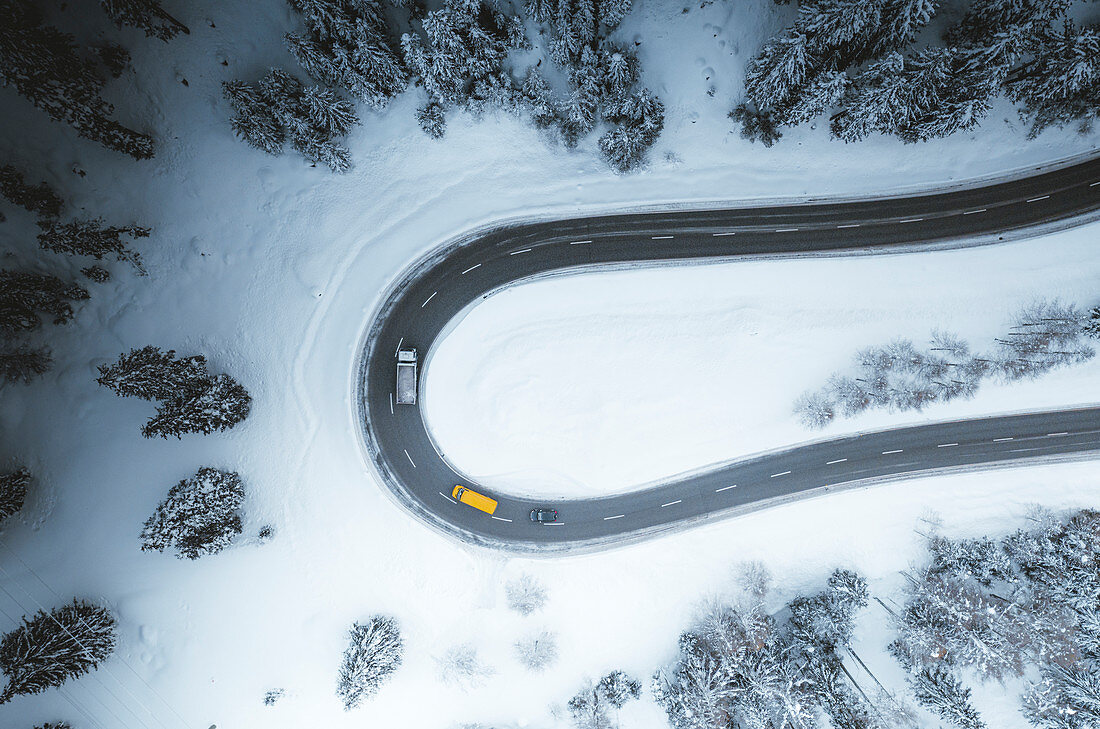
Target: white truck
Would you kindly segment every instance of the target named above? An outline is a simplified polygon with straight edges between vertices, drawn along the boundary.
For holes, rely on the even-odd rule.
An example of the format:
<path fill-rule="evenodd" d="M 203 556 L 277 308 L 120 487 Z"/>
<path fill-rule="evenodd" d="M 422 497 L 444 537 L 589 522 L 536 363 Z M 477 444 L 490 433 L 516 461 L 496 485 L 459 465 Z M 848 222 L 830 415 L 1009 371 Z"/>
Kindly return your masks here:
<path fill-rule="evenodd" d="M 401 404 L 407 404 L 412 405 L 416 403 L 417 387 L 417 353 L 416 348 L 402 349 L 398 351 L 397 362 L 396 403 Z"/>

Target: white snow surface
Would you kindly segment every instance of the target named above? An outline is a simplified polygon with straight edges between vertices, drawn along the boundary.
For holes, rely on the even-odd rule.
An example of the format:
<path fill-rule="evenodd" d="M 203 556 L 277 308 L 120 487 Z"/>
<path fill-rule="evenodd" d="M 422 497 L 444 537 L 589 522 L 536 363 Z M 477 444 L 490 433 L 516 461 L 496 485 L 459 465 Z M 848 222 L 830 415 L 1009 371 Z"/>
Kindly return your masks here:
<path fill-rule="evenodd" d="M 911 481 L 785 507 L 612 552 L 543 562 L 462 548 L 424 528 L 386 498 L 358 449 L 350 403 L 352 364 L 361 333 L 381 291 L 413 258 L 474 226 L 505 217 L 574 213 L 628 204 L 881 193 L 1028 168 L 1095 149 L 1100 137 L 1050 131 L 1031 143 L 1005 104 L 977 132 L 918 147 L 878 138 L 853 147 L 828 141 L 824 127 L 792 130 L 771 150 L 741 140 L 724 116 L 739 94 L 742 68 L 764 36 L 783 23 L 770 0 L 686 7 L 641 0 L 619 34 L 638 41 L 646 82 L 667 104 L 666 130 L 645 171 L 616 176 L 594 154 L 594 137 L 573 152 L 554 146 L 520 120 L 490 115 L 479 122 L 453 114 L 444 141 L 427 140 L 414 126 L 417 92 L 408 92 L 381 114 L 369 114 L 349 140 L 357 167 L 345 177 L 309 167 L 292 154 L 272 159 L 232 138 L 219 83 L 232 78 L 257 79 L 268 65 L 295 66 L 280 44 L 297 21 L 283 0 L 166 5 L 193 30 L 167 44 L 110 28 L 91 3 L 87 21 L 63 13 L 56 22 L 89 42 L 119 35 L 133 53 L 136 70 L 108 86 L 122 122 L 155 131 L 159 156 L 141 164 L 100 149 L 0 88 L 6 160 L 51 183 L 68 199 L 68 213 L 154 226 L 153 238 L 138 243 L 150 272 L 139 279 L 120 263 L 68 326 L 48 332 L 57 369 L 35 385 L 5 388 L 0 399 L 0 456 L 29 466 L 38 479 L 27 508 L 0 533 L 0 630 L 13 629 L 20 615 L 79 596 L 104 600 L 121 619 L 121 649 L 102 669 L 63 688 L 0 706 L 0 725 L 27 726 L 64 719 L 91 729 L 399 726 L 429 729 L 476 721 L 498 726 L 561 727 L 560 707 L 587 677 L 620 667 L 643 679 L 675 654 L 676 638 L 704 597 L 728 589 L 734 562 L 762 558 L 777 576 L 776 608 L 799 590 L 816 590 L 838 564 L 863 570 L 878 595 L 897 590 L 897 571 L 918 554 L 912 526 L 929 503 L 942 510 L 953 534 L 1012 529 L 1031 500 L 1062 508 L 1097 503 L 1096 466 L 1075 464 Z M 208 356 L 211 372 L 227 372 L 247 386 L 256 400 L 250 419 L 227 434 L 148 442 L 138 432 L 153 405 L 115 397 L 94 383 L 97 365 L 145 343 Z M 247 491 L 246 537 L 221 555 L 190 562 L 138 550 L 140 527 L 174 483 L 207 465 L 240 471 Z M 346 627 L 379 611 L 398 616 L 407 640 L 407 661 L 376 697 L 345 714 L 334 693 Z M 879 305 L 839 307 L 867 330 L 843 335 L 790 387 L 789 398 L 849 357 L 851 346 L 906 327 L 919 337 L 934 323 L 953 323 L 962 333 L 986 337 L 1014 295 L 997 294 L 985 316 L 966 311 L 921 327 L 909 313 L 886 311 Z M 460 642 L 473 642 L 498 672 L 484 687 L 466 694 L 440 683 L 433 658 Z M 36 265 L 75 275 L 82 263 L 36 252 L 32 218 L 15 211 L 4 225 L 14 252 L 4 263 Z M 562 659 L 545 675 L 522 672 L 510 654 L 512 642 L 544 626 L 559 634 Z M 527 570 L 550 586 L 546 610 L 522 619 L 504 608 L 503 581 Z M 1046 292 L 1031 276 L 1048 262 L 1040 246 L 994 282 L 967 281 L 981 291 Z M 1025 726 L 995 685 L 975 696 L 991 727 Z M 859 652 L 885 675 L 895 670 L 883 651 L 882 615 L 868 615 Z M 623 725 L 642 729 L 665 726 L 659 710 L 646 698 L 623 711 Z M 617 478 L 647 479 L 714 456 L 698 453 Z M 743 283 L 745 269 L 729 266 L 673 274 Z M 783 302 L 775 296 L 753 309 L 760 325 L 775 321 Z M 264 691 L 283 687 L 288 696 L 270 709 L 261 705 Z M 733 317 L 730 350 L 748 336 Z M 275 538 L 260 546 L 253 536 L 269 523 Z M 1074 256 L 1075 244 L 1059 237 L 1049 244 Z M 1081 285 L 1065 272 L 1049 274 L 1071 287 Z M 655 404 L 654 417 L 681 417 Z M 942 266 L 931 253 L 919 265 Z M 452 376 L 434 364 L 431 378 Z"/>

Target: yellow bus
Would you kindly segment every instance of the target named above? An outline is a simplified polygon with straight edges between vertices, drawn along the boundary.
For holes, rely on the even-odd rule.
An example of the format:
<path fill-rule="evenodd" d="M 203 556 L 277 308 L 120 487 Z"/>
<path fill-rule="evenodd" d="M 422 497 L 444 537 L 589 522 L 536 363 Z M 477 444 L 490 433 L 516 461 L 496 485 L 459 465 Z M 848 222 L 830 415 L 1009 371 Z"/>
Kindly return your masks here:
<path fill-rule="evenodd" d="M 492 515 L 498 506 L 498 502 L 486 496 L 461 485 L 456 485 L 452 491 L 452 495 L 455 500 L 473 507 Z"/>

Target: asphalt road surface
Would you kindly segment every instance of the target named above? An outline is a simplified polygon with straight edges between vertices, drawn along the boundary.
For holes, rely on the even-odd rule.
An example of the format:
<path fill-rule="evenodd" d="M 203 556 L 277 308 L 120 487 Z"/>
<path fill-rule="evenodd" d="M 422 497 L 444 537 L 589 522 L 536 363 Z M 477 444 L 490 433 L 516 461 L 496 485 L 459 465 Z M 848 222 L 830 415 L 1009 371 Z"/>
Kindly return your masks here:
<path fill-rule="evenodd" d="M 419 260 L 386 295 L 363 339 L 355 394 L 363 442 L 370 459 L 397 500 L 425 522 L 464 541 L 515 551 L 549 551 L 606 546 L 738 512 L 757 504 L 873 478 L 903 477 L 934 469 L 1002 464 L 1006 462 L 1100 451 L 1100 407 L 930 424 L 814 443 L 714 467 L 640 491 L 597 499 L 534 502 L 485 489 L 455 470 L 438 451 L 429 434 L 418 405 L 395 405 L 396 350 L 415 346 L 422 359 L 461 311 L 499 288 L 530 277 L 601 265 L 627 265 L 739 256 L 791 255 L 851 251 L 898 251 L 977 238 L 993 241 L 999 236 L 1037 226 L 1071 221 L 1100 211 L 1100 159 L 1012 181 L 933 194 L 863 200 L 703 210 L 667 210 L 521 223 L 490 230 Z M 493 517 L 452 500 L 450 491 L 460 483 L 500 501 Z M 558 509 L 560 521 L 553 526 L 532 524 L 528 512 L 540 505 Z"/>

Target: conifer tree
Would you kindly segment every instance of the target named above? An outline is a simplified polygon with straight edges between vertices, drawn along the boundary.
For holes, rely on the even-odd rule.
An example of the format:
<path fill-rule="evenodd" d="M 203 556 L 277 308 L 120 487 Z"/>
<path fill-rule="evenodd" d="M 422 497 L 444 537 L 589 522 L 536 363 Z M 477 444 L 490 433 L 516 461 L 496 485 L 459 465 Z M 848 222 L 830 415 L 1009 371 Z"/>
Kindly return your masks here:
<path fill-rule="evenodd" d="M 51 316 L 54 324 L 64 324 L 72 318 L 74 313 L 71 302 L 88 299 L 88 292 L 79 286 L 65 282 L 53 275 L 22 271 L 0 270 L 0 333 L 9 336 L 37 329 L 42 323 L 40 312 Z"/>
<path fill-rule="evenodd" d="M 942 666 L 934 665 L 921 669 L 911 680 L 915 696 L 919 703 L 961 729 L 984 729 L 985 725 L 970 702 L 971 690 L 963 685 Z"/>
<path fill-rule="evenodd" d="M 118 227 L 104 225 L 102 219 L 94 219 L 63 223 L 40 221 L 39 226 L 42 231 L 37 237 L 40 247 L 49 251 L 71 255 L 89 256 L 99 261 L 109 255 L 114 255 L 117 260 L 130 262 L 140 272 L 145 272 L 138 253 L 129 249 L 120 236 L 127 235 L 133 238 L 144 238 L 150 235 L 151 229 L 135 225 Z"/>
<path fill-rule="evenodd" d="M 183 434 L 195 433 L 208 434 L 229 429 L 248 417 L 251 406 L 251 398 L 246 389 L 226 374 L 220 374 L 209 378 L 204 389 L 185 392 L 177 396 L 161 402 L 154 417 L 142 426 L 142 435 L 147 438 L 160 437 L 166 439 L 171 436 L 181 438 Z"/>
<path fill-rule="evenodd" d="M 21 383 L 28 384 L 33 380 L 48 371 L 52 365 L 52 358 L 49 351 L 44 348 L 34 348 L 24 344 L 12 350 L 0 351 L 0 382 Z"/>
<path fill-rule="evenodd" d="M 166 42 L 180 33 L 189 34 L 189 29 L 165 11 L 156 0 L 100 0 L 105 12 L 120 28 L 124 25 L 133 26 L 143 31 L 149 37 L 155 37 Z"/>
<path fill-rule="evenodd" d="M 25 468 L 20 468 L 12 472 L 0 474 L 0 523 L 17 513 L 23 507 L 31 480 L 30 472 Z"/>
<path fill-rule="evenodd" d="M 141 534 L 142 551 L 164 551 L 174 547 L 178 558 L 194 560 L 203 555 L 216 554 L 229 545 L 242 531 L 242 519 L 240 510 L 244 500 L 244 491 L 239 474 L 206 467 L 200 469 L 193 477 L 181 481 L 169 491 L 167 498 L 157 508 L 154 514 L 146 521 Z"/>
<path fill-rule="evenodd" d="M 122 397 L 137 397 L 148 400 L 168 400 L 181 394 L 207 389 L 209 380 L 205 357 L 198 355 L 177 359 L 174 350 L 163 351 L 151 344 L 139 349 L 131 349 L 129 353 L 120 355 L 118 362 L 98 366 L 99 376 L 96 381 Z"/>
<path fill-rule="evenodd" d="M 99 95 L 105 81 L 96 73 L 93 63 L 80 57 L 73 37 L 49 26 L 41 25 L 37 14 L 22 0 L 4 0 L 0 5 L 0 81 L 13 86 L 18 93 L 46 112 L 53 119 L 71 124 L 81 136 L 138 159 L 152 158 L 154 151 L 152 138 L 127 128 L 110 118 L 114 108 Z"/>
<path fill-rule="evenodd" d="M 0 696 L 0 704 L 8 702 L 16 696 L 36 694 L 61 685 L 94 669 L 113 652 L 117 641 L 117 627 L 115 618 L 108 609 L 84 601 L 74 600 L 72 604 L 46 612 L 41 610 L 29 619 L 25 617 L 21 626 L 6 634 L 0 642 L 0 669 L 8 680 Z"/>
<path fill-rule="evenodd" d="M 63 203 L 60 197 L 44 182 L 34 186 L 26 183 L 23 174 L 12 165 L 2 165 L 0 169 L 0 194 L 10 202 L 20 206 L 42 218 L 55 219 L 59 217 Z"/>

